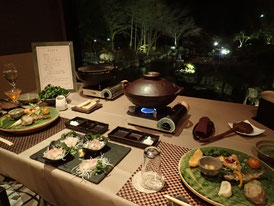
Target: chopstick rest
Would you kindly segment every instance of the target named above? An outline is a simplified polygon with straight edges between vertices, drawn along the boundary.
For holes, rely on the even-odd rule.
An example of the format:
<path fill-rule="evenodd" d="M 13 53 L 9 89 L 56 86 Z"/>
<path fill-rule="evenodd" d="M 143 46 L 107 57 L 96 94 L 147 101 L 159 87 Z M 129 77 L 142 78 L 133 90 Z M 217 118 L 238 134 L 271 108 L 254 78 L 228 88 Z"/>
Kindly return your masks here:
<path fill-rule="evenodd" d="M 12 146 L 13 144 L 14 143 L 1 137 L 0 138 L 0 142 L 2 142 L 8 145 L 8 146 Z"/>

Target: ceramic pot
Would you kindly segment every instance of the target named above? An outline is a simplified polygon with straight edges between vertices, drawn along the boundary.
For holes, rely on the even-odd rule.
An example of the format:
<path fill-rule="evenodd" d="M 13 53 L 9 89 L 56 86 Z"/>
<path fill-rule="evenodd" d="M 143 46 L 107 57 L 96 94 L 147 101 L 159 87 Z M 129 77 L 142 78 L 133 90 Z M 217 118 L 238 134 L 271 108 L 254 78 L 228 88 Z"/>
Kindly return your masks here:
<path fill-rule="evenodd" d="M 81 67 L 78 68 L 78 71 L 76 71 L 76 75 L 79 80 L 83 82 L 83 86 L 86 87 L 91 87 L 106 83 L 113 80 L 115 77 L 115 67 L 111 65 L 105 64 L 93 64 L 89 65 Z"/>
<path fill-rule="evenodd" d="M 121 82 L 124 93 L 130 101 L 134 104 L 138 106 L 152 108 L 156 108 L 163 107 L 167 105 L 173 101 L 184 89 L 171 82 L 163 78 L 160 78 L 160 73 L 156 72 L 149 72 L 143 75 L 143 78 L 138 79 L 132 82 L 128 82 L 126 79 Z"/>

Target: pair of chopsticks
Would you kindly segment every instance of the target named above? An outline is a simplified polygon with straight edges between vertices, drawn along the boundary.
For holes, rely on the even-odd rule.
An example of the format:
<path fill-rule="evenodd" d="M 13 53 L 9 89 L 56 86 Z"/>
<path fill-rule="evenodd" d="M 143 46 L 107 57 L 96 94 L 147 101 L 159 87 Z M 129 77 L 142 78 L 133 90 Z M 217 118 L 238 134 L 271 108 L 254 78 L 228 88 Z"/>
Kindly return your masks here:
<path fill-rule="evenodd" d="M 164 195 L 164 197 L 173 202 L 181 206 L 191 206 L 189 204 L 179 200 L 168 195 Z"/>
<path fill-rule="evenodd" d="M 8 145 L 8 146 L 12 146 L 13 144 L 14 143 L 1 137 L 0 138 L 0 142 L 2 142 Z"/>

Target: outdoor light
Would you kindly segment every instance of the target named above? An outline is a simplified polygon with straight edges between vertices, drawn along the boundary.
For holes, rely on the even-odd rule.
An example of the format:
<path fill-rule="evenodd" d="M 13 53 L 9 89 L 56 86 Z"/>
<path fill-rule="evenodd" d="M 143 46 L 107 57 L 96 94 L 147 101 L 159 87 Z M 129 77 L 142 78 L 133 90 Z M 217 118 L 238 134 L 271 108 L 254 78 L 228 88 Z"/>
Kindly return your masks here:
<path fill-rule="evenodd" d="M 97 42 L 97 40 L 95 39 L 92 41 Z"/>
<path fill-rule="evenodd" d="M 107 38 L 107 41 L 110 41 L 110 38 Z"/>
<path fill-rule="evenodd" d="M 214 46 L 217 46 L 219 44 L 216 40 L 214 43 Z"/>
<path fill-rule="evenodd" d="M 174 46 L 169 47 L 172 49 L 173 49 L 177 48 Z"/>
<path fill-rule="evenodd" d="M 262 14 L 261 13 L 260 18 L 263 18 L 264 16 L 264 14 Z"/>
<path fill-rule="evenodd" d="M 226 55 L 230 53 L 230 50 L 223 48 L 225 49 L 223 49 L 219 52 L 221 52 L 221 55 Z"/>
<path fill-rule="evenodd" d="M 186 73 L 193 73 L 191 74 L 195 73 L 195 72 L 196 69 L 194 65 L 190 63 L 183 64 L 185 65 L 185 68 L 183 72 Z"/>

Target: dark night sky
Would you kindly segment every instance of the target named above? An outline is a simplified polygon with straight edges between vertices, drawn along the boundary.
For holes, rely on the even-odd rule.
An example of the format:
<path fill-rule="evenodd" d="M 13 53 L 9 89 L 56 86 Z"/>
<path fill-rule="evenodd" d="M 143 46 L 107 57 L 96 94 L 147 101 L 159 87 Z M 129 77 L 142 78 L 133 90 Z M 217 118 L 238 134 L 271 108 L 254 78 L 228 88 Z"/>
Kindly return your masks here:
<path fill-rule="evenodd" d="M 188 8 L 193 16 L 197 25 L 208 31 L 210 33 L 220 35 L 229 35 L 239 31 L 243 29 L 251 29 L 257 25 L 260 20 L 259 17 L 260 13 L 262 13 L 269 4 L 272 5 L 271 0 L 183 0 L 179 1 L 173 0 L 169 0 L 167 1 L 170 6 L 174 6 L 178 3 L 180 8 Z"/>

